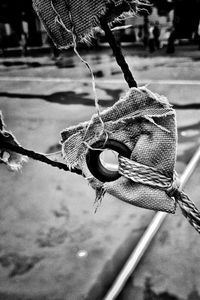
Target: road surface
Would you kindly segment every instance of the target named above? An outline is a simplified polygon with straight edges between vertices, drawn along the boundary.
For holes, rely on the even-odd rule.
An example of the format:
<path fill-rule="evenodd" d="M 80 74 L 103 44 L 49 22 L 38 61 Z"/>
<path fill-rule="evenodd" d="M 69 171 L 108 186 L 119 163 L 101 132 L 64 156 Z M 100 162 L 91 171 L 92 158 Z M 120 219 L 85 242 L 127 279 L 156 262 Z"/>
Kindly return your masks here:
<path fill-rule="evenodd" d="M 105 197 L 99 210 L 94 214 L 94 193 L 82 177 L 55 169 L 38 162 L 30 161 L 19 174 L 10 172 L 1 164 L 0 200 L 0 299 L 69 300 L 100 299 L 122 264 L 153 216 L 154 212 L 130 206 L 109 196 Z M 92 91 L 90 75 L 85 65 L 74 55 L 66 53 L 59 61 L 53 61 L 47 56 L 0 59 L 0 108 L 3 112 L 7 129 L 12 131 L 23 146 L 41 152 L 52 152 L 59 149 L 60 131 L 67 127 L 89 119 L 94 112 L 94 97 Z M 187 296 L 196 290 L 196 300 L 199 293 L 199 236 L 179 212 L 174 216 L 169 216 L 144 261 L 130 282 L 121 298 L 128 300 L 130 295 L 136 300 L 145 300 L 160 299 L 162 293 L 172 294 L 175 298 L 164 298 L 162 299 L 192 300 Z M 127 61 L 140 85 L 147 85 L 153 91 L 167 96 L 177 111 L 178 136 L 179 140 L 177 166 L 177 171 L 182 172 L 200 141 L 200 55 L 197 51 L 176 53 L 173 57 L 162 55 L 135 55 L 131 49 L 125 49 Z M 97 91 L 102 109 L 110 106 L 126 92 L 127 88 L 120 71 L 109 50 L 88 53 L 83 51 L 82 56 L 90 63 L 96 78 Z M 199 168 L 186 189 L 198 206 Z"/>

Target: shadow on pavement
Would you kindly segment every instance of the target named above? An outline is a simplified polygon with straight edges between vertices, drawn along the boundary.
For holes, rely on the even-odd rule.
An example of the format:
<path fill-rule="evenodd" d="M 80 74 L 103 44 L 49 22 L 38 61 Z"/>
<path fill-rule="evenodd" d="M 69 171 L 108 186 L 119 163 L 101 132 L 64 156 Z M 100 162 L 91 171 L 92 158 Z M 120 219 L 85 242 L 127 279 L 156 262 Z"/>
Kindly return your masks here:
<path fill-rule="evenodd" d="M 53 103 L 57 103 L 65 105 L 80 105 L 78 104 L 89 106 L 95 106 L 95 103 L 93 97 L 89 98 L 87 93 L 86 92 L 82 93 L 77 93 L 73 91 L 67 91 L 63 92 L 59 92 L 53 93 L 49 95 L 37 94 L 16 93 L 2 92 L 0 93 L 0 97 L 16 98 L 25 99 L 33 99 L 37 98 Z M 122 91 L 121 89 L 112 90 L 110 89 L 104 89 L 106 88 L 102 89 L 105 91 L 107 95 L 112 97 L 112 100 L 99 100 L 99 105 L 103 107 L 108 107 L 114 104 L 119 98 Z"/>

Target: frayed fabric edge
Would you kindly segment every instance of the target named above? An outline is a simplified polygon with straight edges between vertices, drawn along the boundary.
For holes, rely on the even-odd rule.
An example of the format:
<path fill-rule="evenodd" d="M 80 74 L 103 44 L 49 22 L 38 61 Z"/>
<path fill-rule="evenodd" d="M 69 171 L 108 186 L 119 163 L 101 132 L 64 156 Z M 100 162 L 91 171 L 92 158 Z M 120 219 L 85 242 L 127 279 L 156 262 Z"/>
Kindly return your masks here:
<path fill-rule="evenodd" d="M 83 34 L 78 37 L 79 41 L 79 42 L 83 42 L 87 44 L 90 44 L 91 38 L 94 37 L 95 32 L 98 27 L 102 27 L 100 25 L 100 19 L 105 17 L 107 19 L 106 15 L 109 10 L 108 6 L 113 3 L 113 0 L 111 0 L 106 4 L 104 9 L 102 9 L 100 13 L 94 16 L 90 27 L 86 30 L 84 34 Z M 136 15 L 139 9 L 138 6 L 142 4 L 143 5 L 145 4 L 139 0 L 133 0 L 135 1 L 130 1 L 133 3 L 128 3 L 130 6 L 130 10 L 128 11 L 123 12 L 117 17 L 113 17 L 113 20 L 107 22 L 111 25 L 120 20 L 123 20 L 128 17 Z M 61 50 L 66 50 L 74 46 L 73 42 L 70 43 L 66 45 L 60 45 L 53 40 L 51 32 L 45 22 L 43 22 L 43 18 L 41 15 L 40 11 L 37 6 L 34 0 L 33 3 L 33 7 L 36 12 L 38 15 L 45 28 L 45 29 L 51 38 L 56 47 Z M 133 9 L 131 10 L 131 4 L 135 4 L 135 12 Z M 55 17 L 56 19 L 56 15 L 55 13 Z"/>
<path fill-rule="evenodd" d="M 159 103 L 166 106 L 162 108 L 168 110 L 163 114 L 156 114 L 156 115 L 145 113 L 143 116 L 146 115 L 150 117 L 162 117 L 170 115 L 175 115 L 175 111 L 172 107 L 167 98 L 151 92 L 153 99 L 156 95 L 156 99 L 155 100 Z M 88 122 L 89 121 L 85 121 L 76 125 L 71 126 L 61 131 L 61 139 L 62 137 L 61 143 L 64 143 L 70 137 L 78 131 L 76 130 L 82 131 L 87 126 Z M 117 102 L 113 104 L 112 108 L 116 108 L 121 102 L 126 101 L 125 99 L 130 96 L 131 91 L 135 89 L 137 90 L 138 88 L 130 88 L 123 97 L 120 97 L 120 98 Z M 103 110 L 101 114 L 103 118 L 103 116 L 111 109 L 111 107 L 107 107 L 109 108 Z M 148 91 L 149 94 L 150 92 L 145 86 L 139 88 L 142 91 Z M 92 119 L 95 119 L 97 117 L 97 113 L 92 116 Z M 115 122 L 119 122 L 119 120 L 115 121 L 111 121 L 113 125 Z M 141 116 L 143 115 L 142 114 L 137 114 L 137 117 Z M 130 111 L 130 115 L 134 114 Z M 131 117 L 127 115 L 127 117 L 125 118 Z M 136 111 L 135 113 L 135 118 L 136 116 Z"/>

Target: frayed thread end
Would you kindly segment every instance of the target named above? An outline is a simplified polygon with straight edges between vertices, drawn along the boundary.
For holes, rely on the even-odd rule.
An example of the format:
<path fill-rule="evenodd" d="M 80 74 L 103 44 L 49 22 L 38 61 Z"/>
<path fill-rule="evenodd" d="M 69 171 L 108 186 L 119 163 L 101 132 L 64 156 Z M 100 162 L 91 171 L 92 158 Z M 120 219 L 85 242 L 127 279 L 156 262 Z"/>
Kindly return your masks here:
<path fill-rule="evenodd" d="M 10 150 L 5 147 L 1 147 L 0 150 L 0 163 L 2 163 L 6 164 L 10 171 L 17 171 L 21 170 L 23 164 L 28 161 L 28 158 L 27 157 L 17 153 Z M 11 144 L 11 145 L 15 145 L 19 146 L 19 144 L 15 137 L 12 133 L 9 132 L 4 130 L 5 125 L 3 119 L 3 117 L 1 111 L 0 112 L 0 142 L 1 140 L 5 142 L 5 141 Z"/>
<path fill-rule="evenodd" d="M 3 154 L 1 154 L 0 162 L 4 163 L 10 169 L 8 170 L 15 171 L 19 171 L 21 170 L 24 163 L 28 162 L 28 158 L 25 156 L 23 156 L 14 152 L 10 151 L 3 151 Z"/>
<path fill-rule="evenodd" d="M 101 187 L 99 187 L 95 189 L 96 191 L 96 195 L 94 203 L 94 213 L 96 213 L 99 208 L 100 207 L 104 196 L 106 192 L 103 186 Z"/>

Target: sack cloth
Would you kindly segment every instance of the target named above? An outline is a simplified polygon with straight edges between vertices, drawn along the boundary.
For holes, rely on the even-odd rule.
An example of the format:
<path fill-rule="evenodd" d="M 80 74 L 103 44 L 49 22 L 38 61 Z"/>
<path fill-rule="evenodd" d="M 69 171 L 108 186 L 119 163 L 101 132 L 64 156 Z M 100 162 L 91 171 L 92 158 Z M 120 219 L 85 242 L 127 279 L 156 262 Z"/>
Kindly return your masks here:
<path fill-rule="evenodd" d="M 145 87 L 139 88 L 131 88 L 124 97 L 119 100 L 110 108 L 101 112 L 101 117 L 103 121 L 110 138 L 124 143 L 131 151 L 131 160 L 144 165 L 155 168 L 165 176 L 173 179 L 176 156 L 176 146 L 177 142 L 176 121 L 175 112 L 172 108 L 167 99 L 163 96 L 153 93 Z M 88 149 L 88 145 L 90 146 L 97 141 L 101 140 L 105 141 L 105 135 L 102 135 L 102 125 L 97 115 L 94 115 L 90 121 L 68 128 L 61 133 L 62 139 L 62 146 L 63 156 L 69 168 L 75 167 L 81 169 L 84 175 L 88 180 L 91 186 L 96 189 L 98 199 L 102 197 L 105 191 L 121 200 L 140 207 L 173 213 L 175 212 L 175 200 L 168 195 L 164 190 L 139 183 L 136 183 L 123 176 L 112 182 L 103 183 L 93 177 L 88 168 L 86 162 L 86 156 Z"/>
<path fill-rule="evenodd" d="M 118 17 L 128 13 L 132 15 L 136 12 L 136 4 L 139 0 L 68 0 L 33 0 L 33 5 L 47 32 L 57 47 L 61 49 L 67 48 L 74 43 L 73 42 L 71 31 L 73 22 L 74 31 L 76 35 L 77 42 L 87 40 L 92 35 L 94 28 L 100 25 L 100 18 L 104 17 L 107 22 L 113 22 Z"/>

